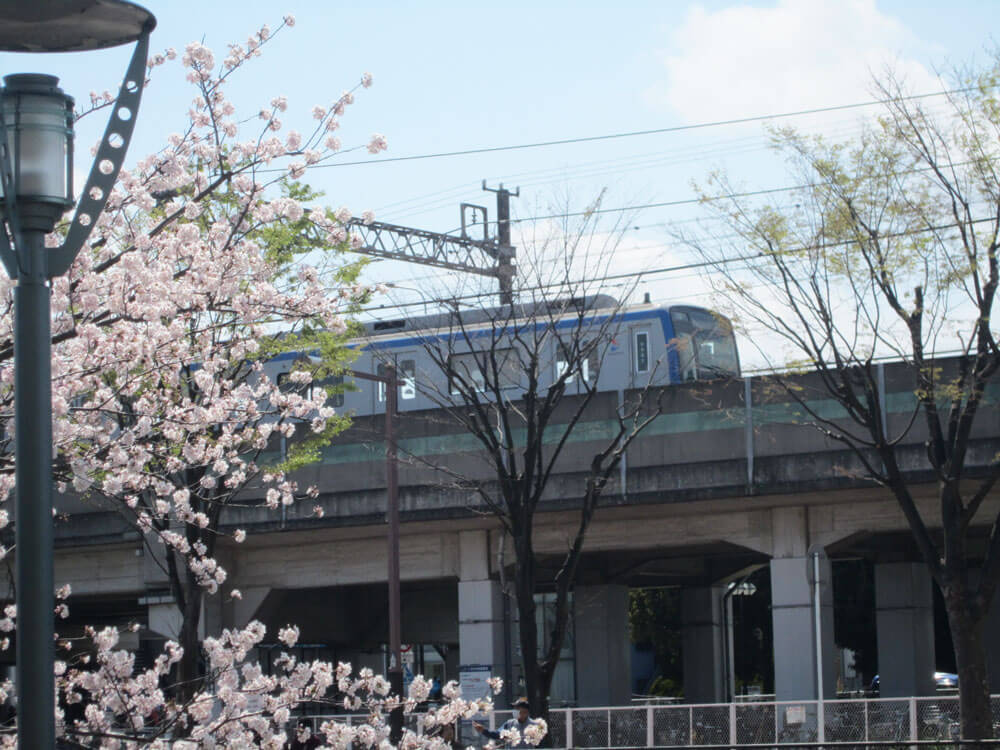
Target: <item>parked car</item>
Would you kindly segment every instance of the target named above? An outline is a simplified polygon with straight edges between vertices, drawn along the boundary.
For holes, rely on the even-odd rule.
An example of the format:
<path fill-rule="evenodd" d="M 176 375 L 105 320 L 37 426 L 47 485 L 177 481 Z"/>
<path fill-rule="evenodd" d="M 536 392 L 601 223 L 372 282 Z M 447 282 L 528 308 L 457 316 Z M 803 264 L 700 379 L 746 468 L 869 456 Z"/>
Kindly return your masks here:
<path fill-rule="evenodd" d="M 957 689 L 958 685 L 958 681 L 957 674 L 938 671 L 933 673 L 936 689 L 940 691 Z M 869 688 L 872 693 L 877 694 L 880 692 L 879 675 L 875 674 Z"/>

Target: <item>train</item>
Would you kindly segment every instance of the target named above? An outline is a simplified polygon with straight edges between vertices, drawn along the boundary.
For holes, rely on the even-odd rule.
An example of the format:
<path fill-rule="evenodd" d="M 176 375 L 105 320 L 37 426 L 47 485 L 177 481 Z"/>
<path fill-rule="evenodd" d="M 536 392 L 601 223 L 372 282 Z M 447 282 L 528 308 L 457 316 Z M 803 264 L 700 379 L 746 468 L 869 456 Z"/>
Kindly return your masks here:
<path fill-rule="evenodd" d="M 608 294 L 515 305 L 514 309 L 499 307 L 367 322 L 363 335 L 349 344 L 359 352 L 350 367 L 357 371 L 381 375 L 387 363 L 394 363 L 399 381 L 398 411 L 414 411 L 437 408 L 450 391 L 441 361 L 441 350 L 460 361 L 450 366 L 459 368 L 463 357 L 469 362 L 464 372 L 476 371 L 477 340 L 499 352 L 516 337 L 508 332 L 519 327 L 546 327 L 571 334 L 545 337 L 547 371 L 539 376 L 542 389 L 559 376 L 560 360 L 558 339 L 567 340 L 593 332 L 607 338 L 600 363 L 581 363 L 580 377 L 589 377 L 587 370 L 592 368 L 598 390 L 606 391 L 740 377 L 739 355 L 731 321 L 719 312 L 688 304 L 653 303 L 647 298 L 642 304 L 626 306 Z M 330 397 L 329 405 L 357 416 L 385 413 L 385 384 L 353 378 L 346 374 L 316 385 L 351 384 Z M 265 365 L 264 373 L 282 384 L 303 354 L 291 352 L 276 357 Z M 514 364 L 503 373 L 505 395 L 514 400 L 523 388 L 523 377 Z M 574 385 L 570 381 L 566 392 L 574 393 Z M 430 351 L 439 351 L 436 362 Z"/>

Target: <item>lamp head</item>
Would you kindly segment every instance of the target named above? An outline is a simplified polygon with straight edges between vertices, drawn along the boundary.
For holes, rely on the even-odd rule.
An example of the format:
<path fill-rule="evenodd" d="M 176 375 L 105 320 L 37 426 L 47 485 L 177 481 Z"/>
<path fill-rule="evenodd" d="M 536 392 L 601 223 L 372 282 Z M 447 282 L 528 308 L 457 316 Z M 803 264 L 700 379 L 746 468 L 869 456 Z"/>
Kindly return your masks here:
<path fill-rule="evenodd" d="M 12 184 L 21 226 L 25 229 L 50 232 L 59 218 L 74 202 L 72 193 L 73 99 L 60 90 L 57 77 L 41 74 L 17 74 L 4 76 L 4 85 L 0 92 L 0 115 L 10 153 Z M 7 206 L 5 200 L 0 206 L 0 213 L 6 214 Z M 4 192 L 0 184 L 0 196 Z"/>
<path fill-rule="evenodd" d="M 17 52 L 61 52 L 95 50 L 134 42 L 144 33 L 151 31 L 156 25 L 155 17 L 146 9 L 125 0 L 0 0 L 0 51 Z"/>
<path fill-rule="evenodd" d="M 141 95 L 150 35 L 156 20 L 149 11 L 126 0 L 0 0 L 0 52 L 63 52 L 99 49 L 136 42 L 124 81 L 74 217 L 61 244 L 48 253 L 45 274 L 50 278 L 66 272 L 105 206 L 132 134 Z M 56 77 L 34 74 L 7 76 L 0 97 L 0 186 L 3 192 L 0 217 L 0 260 L 11 278 L 18 278 L 21 230 L 51 232 L 59 218 L 73 203 L 72 189 L 73 101 L 59 89 Z"/>

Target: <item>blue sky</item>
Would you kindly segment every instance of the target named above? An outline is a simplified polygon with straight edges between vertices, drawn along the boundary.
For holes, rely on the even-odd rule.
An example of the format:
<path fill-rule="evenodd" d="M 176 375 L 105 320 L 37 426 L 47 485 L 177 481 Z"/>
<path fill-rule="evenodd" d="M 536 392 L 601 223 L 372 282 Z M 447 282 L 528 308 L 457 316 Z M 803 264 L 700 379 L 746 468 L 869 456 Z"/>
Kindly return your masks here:
<path fill-rule="evenodd" d="M 201 40 L 221 54 L 228 41 L 242 41 L 264 22 L 276 27 L 285 13 L 295 14 L 296 26 L 283 32 L 229 92 L 240 108 L 251 114 L 279 93 L 289 97 L 288 127 L 308 128 L 313 104 L 328 104 L 369 70 L 376 81 L 346 113 L 340 134 L 345 146 L 363 145 L 373 131 L 386 134 L 390 148 L 384 156 L 400 156 L 658 128 L 867 101 L 869 71 L 890 63 L 920 93 L 937 87 L 934 70 L 986 58 L 1000 15 L 1000 3 L 969 0 L 948 2 L 885 0 L 785 0 L 761 2 L 521 2 L 365 2 L 226 0 L 151 0 L 146 4 L 158 17 L 153 50 Z M 625 206 L 692 197 L 691 181 L 720 166 L 728 169 L 736 181 L 757 188 L 780 187 L 790 180 L 767 148 L 761 122 L 576 145 L 409 162 L 333 167 L 312 172 L 307 181 L 325 191 L 329 205 L 375 210 L 379 220 L 442 231 L 459 226 L 458 202 L 492 202 L 479 188 L 481 179 L 523 187 L 512 208 L 520 218 L 545 213 L 554 204 L 581 208 L 607 186 L 606 206 Z M 1 55 L 3 73 L 37 70 L 59 74 L 67 91 L 85 101 L 90 90 L 116 89 L 130 52 L 123 50 L 44 57 Z M 157 148 L 169 133 L 181 129 L 192 93 L 178 62 L 159 69 L 145 98 L 130 159 Z M 665 224 L 692 218 L 696 208 L 649 209 L 634 216 L 616 270 L 638 270 L 681 262 L 688 256 L 671 244 Z M 801 129 L 848 137 L 857 130 L 864 109 L 795 119 Z M 668 275 L 641 285 L 657 299 L 697 294 L 690 276 L 673 278 Z M 379 263 L 370 273 L 380 279 L 424 279 L 429 269 Z M 343 155 L 344 162 L 370 158 L 364 149 Z M 81 145 L 97 137 L 83 133 Z"/>

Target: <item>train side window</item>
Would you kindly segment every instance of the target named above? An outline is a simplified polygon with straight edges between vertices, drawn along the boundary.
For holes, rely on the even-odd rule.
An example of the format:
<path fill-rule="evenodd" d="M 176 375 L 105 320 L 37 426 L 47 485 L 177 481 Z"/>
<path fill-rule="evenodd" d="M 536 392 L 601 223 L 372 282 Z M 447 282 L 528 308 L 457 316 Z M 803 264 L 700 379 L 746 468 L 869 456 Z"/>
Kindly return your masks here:
<path fill-rule="evenodd" d="M 599 370 L 598 353 L 598 347 L 595 341 L 589 340 L 578 342 L 579 350 L 574 352 L 572 348 L 560 342 L 558 346 L 558 356 L 556 362 L 555 374 L 557 379 L 562 376 L 571 363 L 575 367 L 579 367 L 579 375 L 585 383 L 593 383 Z M 567 379 L 568 384 L 575 380 L 576 374 Z M 587 352 L 586 356 L 581 356 L 583 352 Z"/>
<path fill-rule="evenodd" d="M 448 370 L 451 374 L 449 378 L 449 390 L 452 395 L 458 395 L 460 391 L 459 381 L 471 382 L 479 393 L 487 390 L 487 384 L 484 375 L 484 370 L 492 376 L 492 365 L 485 359 L 489 356 L 489 352 L 477 353 L 473 352 L 449 356 Z M 499 385 L 501 389 L 520 387 L 521 377 L 520 363 L 512 348 L 494 351 L 497 362 Z"/>
<path fill-rule="evenodd" d="M 377 394 L 377 401 L 380 403 L 384 403 L 386 399 L 386 383 L 382 382 L 376 382 Z M 376 374 L 380 377 L 386 377 L 386 366 L 383 364 L 379 364 L 376 369 Z"/>
<path fill-rule="evenodd" d="M 291 372 L 278 373 L 276 380 L 276 384 L 281 393 L 296 393 L 303 396 L 304 398 L 311 399 L 313 395 L 313 384 L 310 382 L 305 384 L 294 381 L 291 377 Z"/>
<path fill-rule="evenodd" d="M 404 400 L 410 400 L 416 398 L 416 383 L 415 360 L 400 360 L 398 364 L 398 375 L 400 383 L 400 398 Z"/>
<path fill-rule="evenodd" d="M 416 398 L 416 383 L 415 360 L 400 360 L 397 365 L 397 379 L 400 390 L 399 397 L 403 400 L 408 400 Z M 377 382 L 377 398 L 379 403 L 384 403 L 386 398 L 386 384 L 382 382 Z M 377 366 L 376 374 L 381 377 L 386 377 L 386 367 L 383 363 Z"/>
<path fill-rule="evenodd" d="M 450 355 L 448 362 L 449 382 L 449 391 L 451 395 L 460 395 L 462 383 L 471 383 L 477 392 L 485 392 L 485 380 L 481 363 L 477 357 L 476 353 Z"/>
<path fill-rule="evenodd" d="M 671 317 L 674 328 L 675 337 L 670 343 L 670 348 L 675 351 L 678 358 L 680 381 L 685 382 L 696 380 L 698 376 L 694 334 L 695 329 L 690 316 L 685 312 L 674 309 L 671 313 Z"/>
<path fill-rule="evenodd" d="M 345 400 L 345 395 L 342 389 L 344 382 L 344 376 L 341 375 L 337 376 L 332 376 L 320 382 L 319 385 L 325 387 L 330 387 L 340 389 L 328 395 L 326 402 L 328 406 L 335 407 L 340 407 L 344 406 Z"/>
<path fill-rule="evenodd" d="M 634 361 L 634 369 L 636 374 L 647 373 L 649 370 L 649 333 L 646 331 L 636 331 L 635 336 Z"/>
<path fill-rule="evenodd" d="M 681 380 L 685 382 L 692 381 L 698 379 L 698 374 L 695 348 L 692 336 L 689 334 L 682 334 L 678 336 L 677 350 L 679 356 Z"/>
<path fill-rule="evenodd" d="M 507 349 L 496 353 L 499 360 L 500 385 L 502 389 L 516 388 L 521 386 L 521 381 L 522 369 L 520 360 L 513 349 Z"/>

